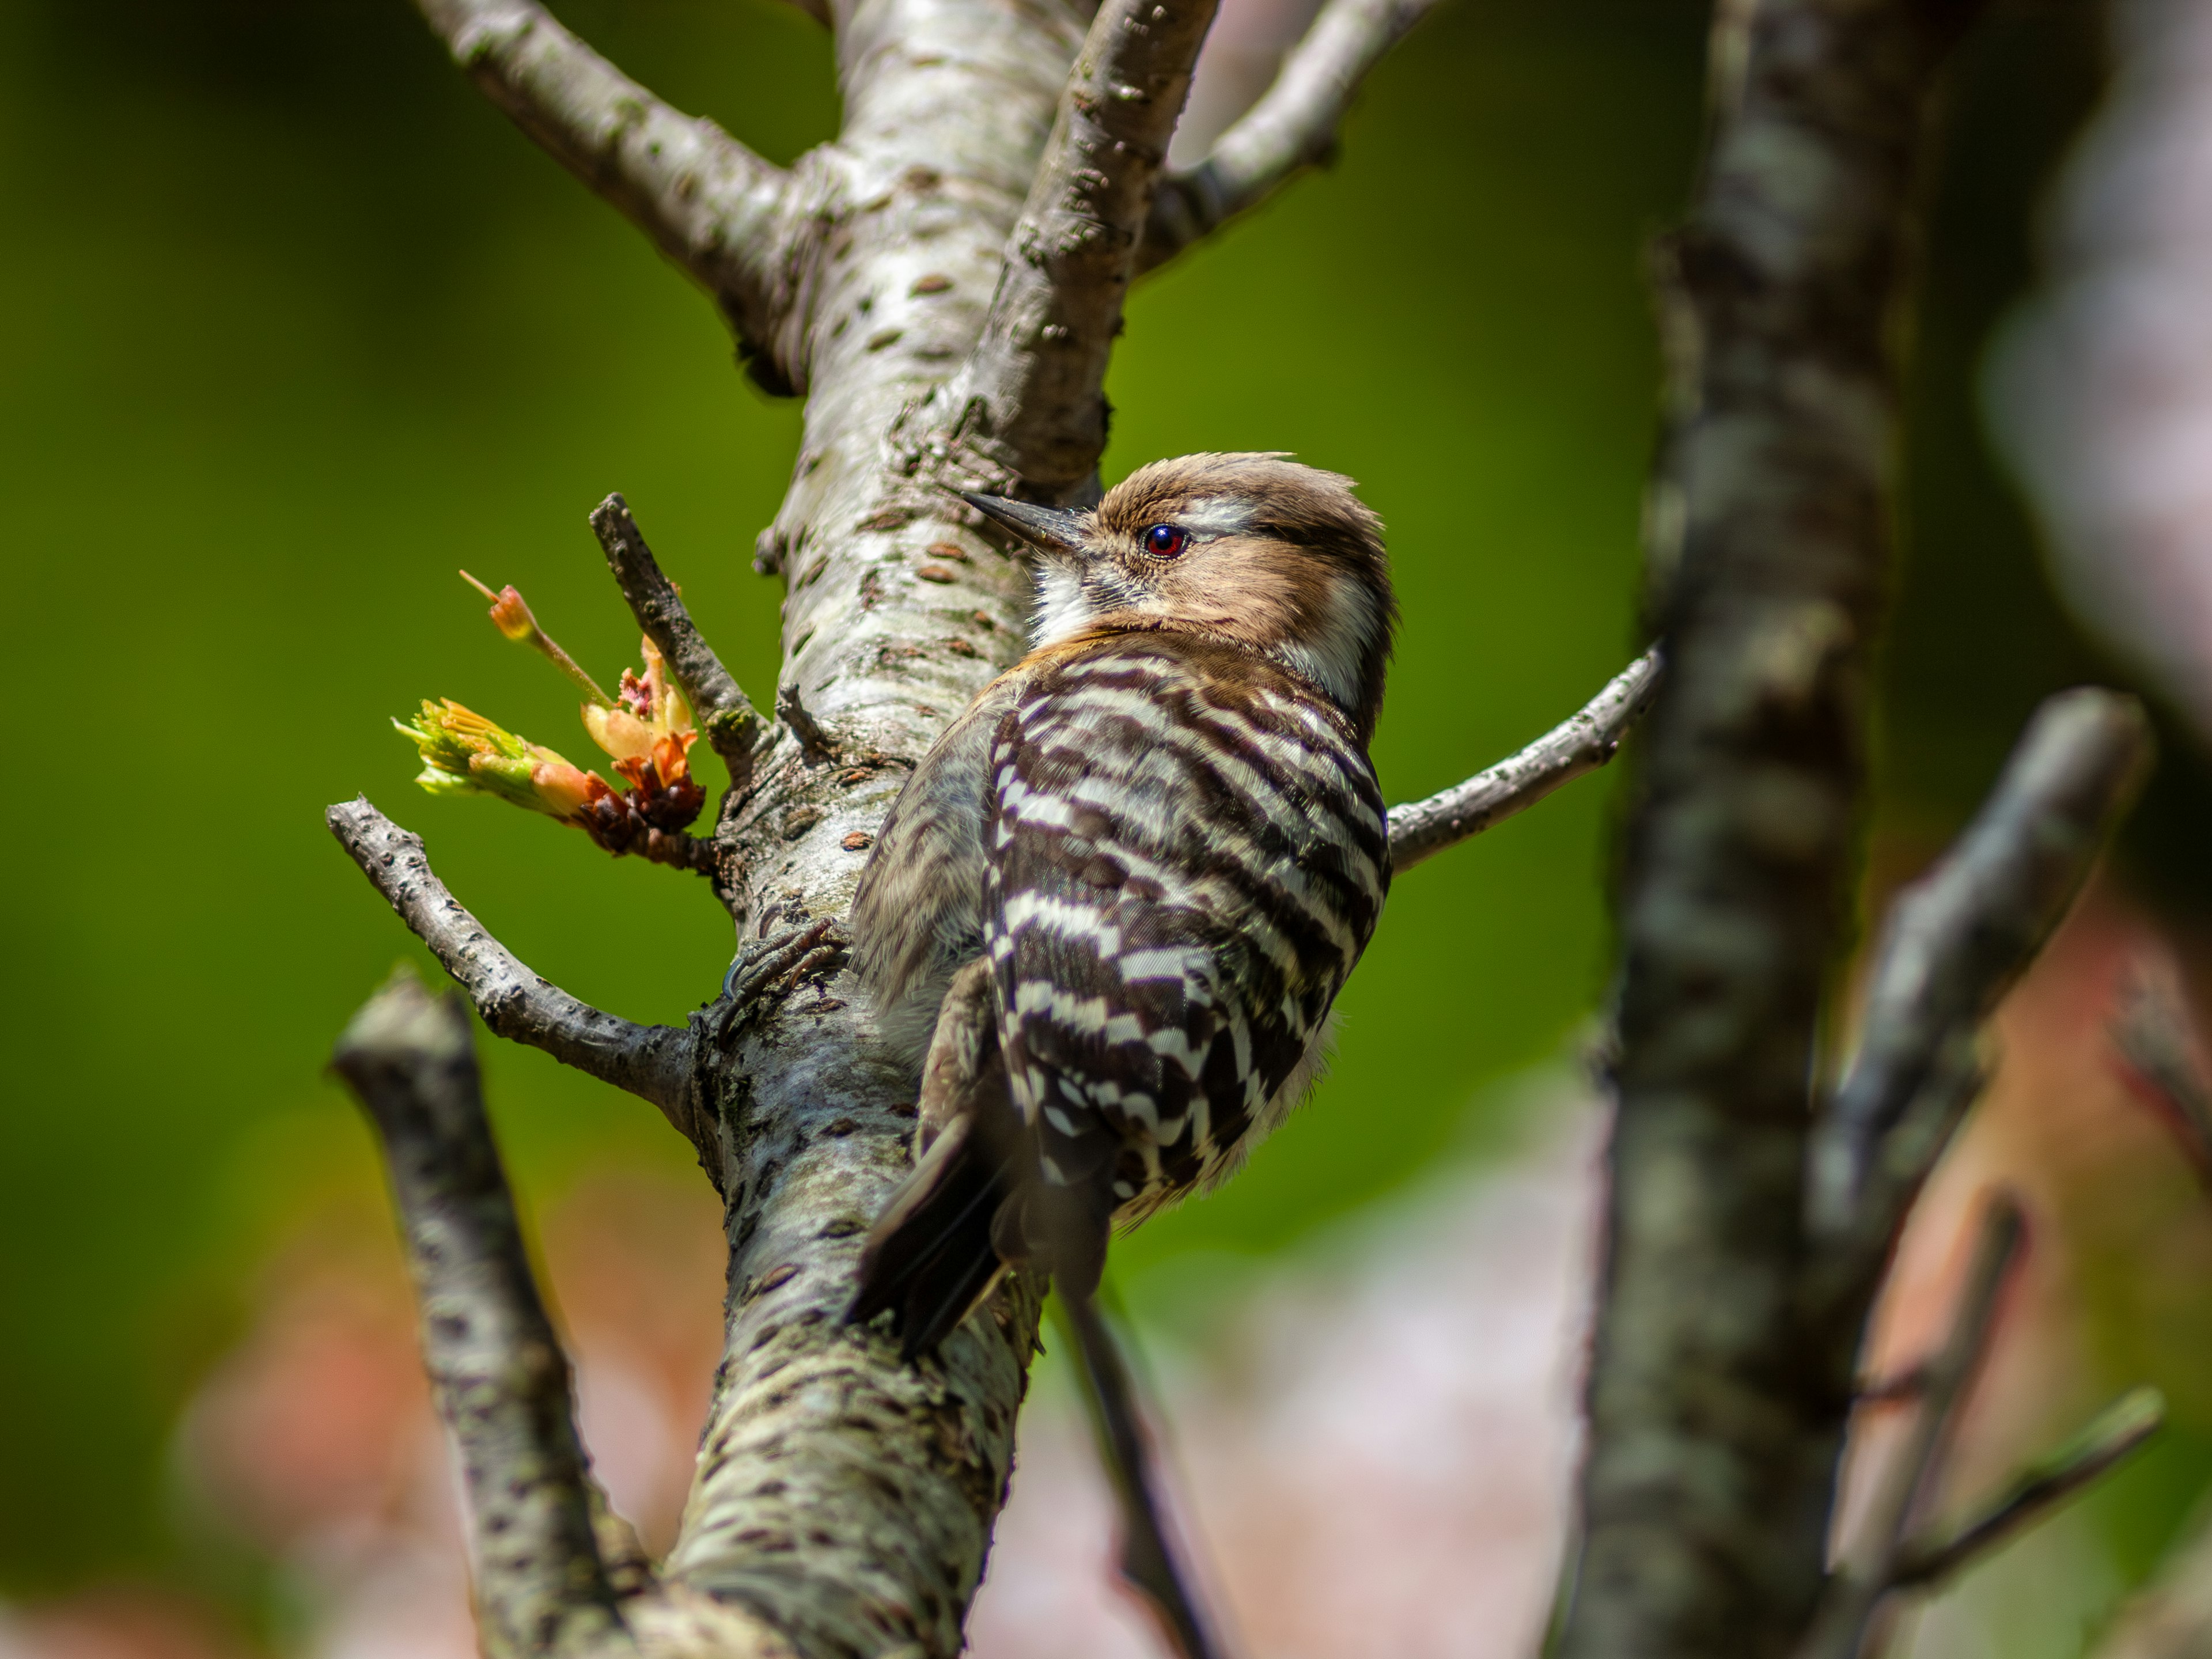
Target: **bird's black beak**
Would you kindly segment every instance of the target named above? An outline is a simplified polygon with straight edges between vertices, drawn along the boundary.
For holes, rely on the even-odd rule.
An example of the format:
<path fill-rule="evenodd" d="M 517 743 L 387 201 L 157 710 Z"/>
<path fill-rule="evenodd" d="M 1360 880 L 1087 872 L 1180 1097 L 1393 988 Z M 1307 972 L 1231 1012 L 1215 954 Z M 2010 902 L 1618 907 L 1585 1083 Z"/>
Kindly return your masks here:
<path fill-rule="evenodd" d="M 962 499 L 989 518 L 1007 527 L 1032 545 L 1048 552 L 1075 553 L 1080 550 L 1086 513 L 1080 509 L 1049 507 L 1003 497 L 961 492 Z"/>

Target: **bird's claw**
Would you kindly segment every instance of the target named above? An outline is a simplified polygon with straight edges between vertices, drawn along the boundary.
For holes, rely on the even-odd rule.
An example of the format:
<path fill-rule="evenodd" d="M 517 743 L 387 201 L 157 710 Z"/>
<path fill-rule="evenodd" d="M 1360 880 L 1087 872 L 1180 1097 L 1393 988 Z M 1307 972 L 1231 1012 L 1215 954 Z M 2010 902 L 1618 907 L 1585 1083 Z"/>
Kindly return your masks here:
<path fill-rule="evenodd" d="M 806 975 L 836 963 L 849 945 L 849 937 L 837 918 L 823 918 L 805 925 L 742 944 L 724 979 L 720 1001 L 723 1007 L 717 1036 L 725 1039 L 739 1018 L 769 998 L 788 995 Z"/>

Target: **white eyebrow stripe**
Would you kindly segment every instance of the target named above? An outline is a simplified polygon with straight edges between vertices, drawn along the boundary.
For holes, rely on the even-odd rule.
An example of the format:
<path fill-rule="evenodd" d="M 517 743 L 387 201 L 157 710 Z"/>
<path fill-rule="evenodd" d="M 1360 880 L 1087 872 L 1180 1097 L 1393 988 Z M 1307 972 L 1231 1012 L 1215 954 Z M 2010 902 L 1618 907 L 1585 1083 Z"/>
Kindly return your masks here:
<path fill-rule="evenodd" d="M 1205 497 L 1194 500 L 1169 517 L 1168 521 L 1202 534 L 1222 536 L 1239 534 L 1249 527 L 1256 513 L 1252 502 L 1234 498 Z"/>

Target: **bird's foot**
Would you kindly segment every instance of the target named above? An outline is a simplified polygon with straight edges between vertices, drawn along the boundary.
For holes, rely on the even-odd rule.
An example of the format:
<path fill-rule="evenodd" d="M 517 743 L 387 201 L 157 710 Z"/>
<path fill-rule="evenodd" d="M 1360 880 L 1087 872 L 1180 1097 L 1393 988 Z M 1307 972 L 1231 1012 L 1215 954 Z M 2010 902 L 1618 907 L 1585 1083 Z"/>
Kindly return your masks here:
<path fill-rule="evenodd" d="M 725 977 L 719 1002 L 718 1040 L 726 1040 L 739 1021 L 770 1001 L 787 996 L 805 977 L 836 964 L 850 945 L 849 936 L 837 918 L 824 918 L 761 939 L 743 942 Z"/>

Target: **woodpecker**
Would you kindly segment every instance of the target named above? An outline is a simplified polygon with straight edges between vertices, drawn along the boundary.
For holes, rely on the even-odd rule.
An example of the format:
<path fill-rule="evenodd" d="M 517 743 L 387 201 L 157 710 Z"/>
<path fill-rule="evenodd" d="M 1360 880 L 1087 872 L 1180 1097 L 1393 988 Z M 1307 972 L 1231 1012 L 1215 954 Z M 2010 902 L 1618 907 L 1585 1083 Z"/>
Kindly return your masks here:
<path fill-rule="evenodd" d="M 1110 1234 L 1225 1177 L 1301 1099 L 1323 1056 L 1330 1006 L 1375 929 L 1389 880 L 1384 807 L 1369 757 L 1396 617 L 1380 521 L 1345 478 L 1267 453 L 1191 455 L 1142 467 L 1087 510 L 965 496 L 1034 551 L 1037 590 L 1030 650 L 939 738 L 897 799 L 864 870 L 852 910 L 853 962 L 891 1050 L 921 1076 L 916 1167 L 866 1239 L 852 1322 L 889 1311 L 908 1359 L 934 1350 L 1014 1261 L 1043 1266 L 1064 1294 L 1086 1298 L 1097 1286 Z"/>

